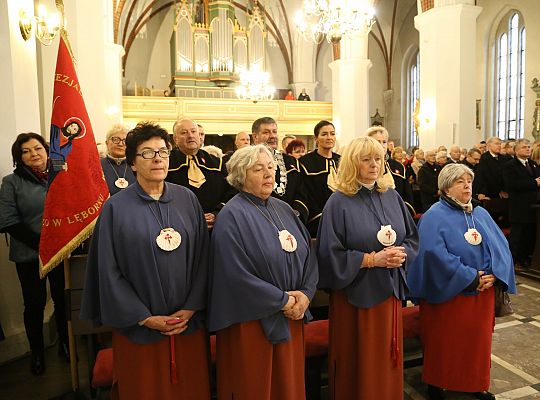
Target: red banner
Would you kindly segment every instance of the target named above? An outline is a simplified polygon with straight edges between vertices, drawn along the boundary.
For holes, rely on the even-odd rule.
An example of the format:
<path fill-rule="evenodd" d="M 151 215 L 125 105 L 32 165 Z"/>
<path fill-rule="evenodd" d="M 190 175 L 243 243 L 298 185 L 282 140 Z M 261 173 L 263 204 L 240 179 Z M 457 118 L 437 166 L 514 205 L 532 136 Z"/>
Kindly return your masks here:
<path fill-rule="evenodd" d="M 95 140 L 70 52 L 62 35 L 60 39 L 54 84 L 53 104 L 50 135 L 49 172 L 49 186 L 44 209 L 39 250 L 40 264 L 40 273 L 42 277 L 70 255 L 72 251 L 91 235 L 94 224 L 109 194 L 102 170 Z"/>

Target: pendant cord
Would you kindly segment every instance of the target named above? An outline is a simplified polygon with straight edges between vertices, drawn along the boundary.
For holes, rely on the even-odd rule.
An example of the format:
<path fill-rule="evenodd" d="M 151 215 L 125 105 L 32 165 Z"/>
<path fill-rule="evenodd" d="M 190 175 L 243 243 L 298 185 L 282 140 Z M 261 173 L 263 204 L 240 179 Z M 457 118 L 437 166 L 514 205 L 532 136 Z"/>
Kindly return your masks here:
<path fill-rule="evenodd" d="M 157 208 L 159 212 L 160 217 L 159 219 L 157 215 L 151 206 L 151 204 L 148 204 L 149 207 L 158 224 L 161 229 L 162 230 L 166 228 L 162 225 L 164 225 L 163 216 L 160 209 L 158 200 L 156 202 Z M 170 227 L 170 220 L 169 207 L 167 203 L 167 205 L 167 227 Z"/>
<path fill-rule="evenodd" d="M 272 219 L 265 214 L 249 197 L 243 194 L 242 195 L 243 197 L 247 199 L 250 203 L 254 205 L 263 216 L 275 227 L 278 233 L 281 231 L 279 229 Z M 278 218 L 284 230 L 286 229 L 283 222 L 280 217 L 273 205 L 273 204 L 270 203 L 271 206 Z"/>
<path fill-rule="evenodd" d="M 465 219 L 467 224 L 467 228 L 470 229 L 471 229 L 467 218 L 466 213 L 467 212 L 463 211 Z M 471 220 L 473 228 L 474 229 L 476 230 L 475 222 L 474 221 L 474 217 L 471 212 Z"/>
<path fill-rule="evenodd" d="M 116 171 L 113 164 L 112 163 L 109 158 L 107 158 L 108 162 L 110 165 L 113 171 L 114 172 L 118 179 L 120 179 L 120 177 L 118 173 Z M 127 161 L 125 167 L 124 172 L 122 178 L 123 179 L 125 179 L 125 176 L 127 172 L 127 166 L 128 168 Z"/>
<path fill-rule="evenodd" d="M 385 214 L 384 209 L 382 202 L 380 198 L 380 193 L 377 192 L 378 197 L 381 205 L 382 215 L 383 213 L 383 219 L 382 221 L 379 215 L 376 211 L 374 202 L 370 192 L 369 200 L 373 204 L 366 203 L 366 205 L 371 212 L 372 212 L 382 225 L 389 225 L 387 221 L 388 221 Z"/>

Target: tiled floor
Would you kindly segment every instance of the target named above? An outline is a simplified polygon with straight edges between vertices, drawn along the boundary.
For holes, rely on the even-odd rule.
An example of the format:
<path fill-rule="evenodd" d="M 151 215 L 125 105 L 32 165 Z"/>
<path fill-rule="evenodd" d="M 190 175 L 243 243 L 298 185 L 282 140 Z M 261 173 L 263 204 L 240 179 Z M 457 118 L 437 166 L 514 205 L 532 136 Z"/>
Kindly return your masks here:
<path fill-rule="evenodd" d="M 525 400 L 540 399 L 540 283 L 519 276 L 518 281 L 519 295 L 511 297 L 516 314 L 498 319 L 493 338 L 491 382 L 490 391 L 496 394 L 498 400 L 511 400 L 516 399 Z M 37 377 L 30 374 L 28 366 L 29 360 L 25 358 L 0 366 L 0 400 L 64 400 L 77 398 L 71 394 L 70 366 L 56 355 L 56 348 L 49 348 L 46 355 L 47 371 L 44 375 Z M 423 400 L 427 399 L 425 386 L 421 381 L 421 366 L 405 370 L 405 400 Z M 90 399 L 85 343 L 79 342 L 79 370 L 81 393 Z M 448 393 L 447 400 L 459 400 L 474 399 L 471 395 L 460 393 Z"/>

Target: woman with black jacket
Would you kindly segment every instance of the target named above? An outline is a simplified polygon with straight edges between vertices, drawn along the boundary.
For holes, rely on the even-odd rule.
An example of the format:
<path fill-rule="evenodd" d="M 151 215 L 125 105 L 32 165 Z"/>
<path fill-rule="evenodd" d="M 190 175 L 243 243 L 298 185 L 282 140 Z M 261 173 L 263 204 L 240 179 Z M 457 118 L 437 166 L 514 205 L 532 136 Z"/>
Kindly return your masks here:
<path fill-rule="evenodd" d="M 39 270 L 39 245 L 43 211 L 47 189 L 47 175 L 48 147 L 43 137 L 35 133 L 23 133 L 18 135 L 11 149 L 15 169 L 13 173 L 4 177 L 0 189 L 0 232 L 10 234 L 10 246 L 9 259 L 15 263 L 24 301 L 24 324 L 31 351 L 31 372 L 37 376 L 45 372 L 43 326 L 44 311 L 46 302 L 46 279 L 40 279 Z M 63 263 L 47 274 L 50 286 L 51 296 L 55 305 L 54 312 L 59 338 L 59 355 L 69 358 L 64 295 L 64 280 Z"/>

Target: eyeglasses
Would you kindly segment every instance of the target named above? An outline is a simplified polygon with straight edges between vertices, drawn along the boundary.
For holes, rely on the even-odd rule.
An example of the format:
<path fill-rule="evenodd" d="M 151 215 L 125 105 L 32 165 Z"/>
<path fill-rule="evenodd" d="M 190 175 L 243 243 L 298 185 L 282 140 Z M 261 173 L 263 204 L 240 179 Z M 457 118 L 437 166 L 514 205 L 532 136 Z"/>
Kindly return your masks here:
<path fill-rule="evenodd" d="M 170 150 L 168 149 L 164 149 L 154 150 L 148 149 L 136 154 L 137 156 L 141 156 L 144 159 L 154 159 L 159 153 L 160 158 L 165 159 L 165 158 L 169 158 L 170 154 Z"/>
<path fill-rule="evenodd" d="M 118 137 L 111 137 L 110 139 L 112 143 L 116 144 L 120 144 L 121 143 L 125 145 L 125 139 L 122 139 Z"/>

